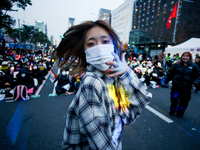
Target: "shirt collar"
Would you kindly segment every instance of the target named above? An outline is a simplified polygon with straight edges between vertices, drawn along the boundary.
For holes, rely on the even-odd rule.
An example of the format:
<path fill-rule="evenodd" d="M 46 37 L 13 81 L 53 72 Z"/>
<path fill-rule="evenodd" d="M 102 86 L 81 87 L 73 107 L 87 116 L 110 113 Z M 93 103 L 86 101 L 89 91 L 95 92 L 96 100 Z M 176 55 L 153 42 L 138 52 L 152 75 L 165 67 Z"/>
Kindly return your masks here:
<path fill-rule="evenodd" d="M 100 71 L 93 66 L 91 65 L 89 65 L 86 70 L 87 72 L 91 72 L 98 76 L 98 77 L 102 78 L 105 74 Z"/>
<path fill-rule="evenodd" d="M 104 79 L 111 80 L 113 83 L 114 80 L 115 79 L 106 75 L 102 72 L 95 68 L 94 66 L 90 65 L 89 65 L 86 70 L 87 72 L 91 72 L 97 76 L 101 78 L 106 78 Z"/>

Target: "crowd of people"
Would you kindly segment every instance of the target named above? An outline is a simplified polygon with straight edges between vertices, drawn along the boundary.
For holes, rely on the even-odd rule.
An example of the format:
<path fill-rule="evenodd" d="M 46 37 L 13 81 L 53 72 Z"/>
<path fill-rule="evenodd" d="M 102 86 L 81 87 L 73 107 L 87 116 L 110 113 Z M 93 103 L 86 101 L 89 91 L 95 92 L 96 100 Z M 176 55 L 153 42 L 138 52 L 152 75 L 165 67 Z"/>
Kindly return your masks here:
<path fill-rule="evenodd" d="M 170 53 L 165 54 L 167 53 L 165 51 L 159 54 L 156 53 L 153 57 L 149 56 L 144 55 L 146 54 L 140 53 L 140 54 L 133 52 L 126 53 L 126 61 L 129 67 L 133 69 L 137 76 L 146 83 L 148 87 L 150 86 L 154 88 L 164 87 L 168 87 L 170 84 L 171 86 L 171 82 L 167 85 L 165 83 L 165 79 L 169 70 L 172 66 L 173 65 L 180 62 L 181 60 L 181 56 L 180 58 L 179 53 L 174 54 L 172 57 Z M 191 58 L 191 61 L 196 64 L 200 67 L 200 57 L 198 54 L 194 57 L 196 58 Z M 198 92 L 199 88 L 199 85 L 194 86 L 195 92 Z"/>
<path fill-rule="evenodd" d="M 14 94 L 12 94 L 9 92 L 19 85 L 26 85 L 28 95 L 34 94 L 37 89 L 42 83 L 43 80 L 45 80 L 45 76 L 52 66 L 54 62 L 51 58 L 51 52 L 49 51 L 41 52 L 43 51 L 36 51 L 20 49 L 15 50 L 15 54 L 11 49 L 8 49 L 4 55 L 0 55 L 0 85 L 1 93 L 5 93 L 5 97 L 13 97 Z M 127 64 L 135 73 L 138 77 L 140 79 L 146 83 L 147 87 L 157 88 L 161 87 L 168 87 L 171 83 L 165 85 L 165 79 L 168 71 L 172 66 L 174 64 L 180 61 L 180 57 L 178 53 L 172 57 L 170 53 L 166 54 L 165 52 L 158 54 L 156 53 L 153 57 L 147 56 L 141 52 L 140 54 L 133 52 L 126 52 L 125 59 Z M 59 95 L 64 94 L 69 92 L 72 93 L 76 93 L 78 90 L 80 82 L 82 78 L 83 74 L 71 76 L 69 73 L 74 66 L 68 68 L 62 69 L 53 83 L 58 82 L 56 86 L 56 94 Z M 200 67 L 200 55 L 195 55 L 197 56 L 191 60 L 195 63 Z M 199 85 L 194 87 L 196 93 L 200 89 Z"/>
<path fill-rule="evenodd" d="M 16 100 L 21 99 L 25 100 L 29 99 L 31 95 L 33 95 L 41 84 L 50 69 L 53 65 L 54 61 L 55 60 L 51 58 L 51 51 L 45 50 L 44 51 L 40 50 L 32 51 L 33 50 L 17 49 L 13 49 L 13 50 L 8 48 L 1 56 L 0 54 L 0 78 L 1 100 L 6 98 L 8 99 L 12 99 Z"/>
<path fill-rule="evenodd" d="M 45 77 L 50 69 L 51 69 L 54 63 L 55 59 L 51 56 L 52 52 L 47 50 L 38 50 L 32 51 L 34 50 L 16 49 L 11 49 L 7 48 L 5 52 L 0 55 L 0 100 L 6 99 L 21 100 L 19 99 L 25 100 L 29 99 L 31 95 L 33 97 L 38 88 L 46 78 Z M 69 71 L 73 68 L 75 64 L 74 64 L 69 68 L 61 69 L 56 78 L 53 82 L 54 84 L 57 82 L 55 89 L 57 95 L 66 94 L 72 94 L 77 92 L 79 87 L 80 82 L 82 78 L 83 74 L 79 75 L 69 75 Z"/>
<path fill-rule="evenodd" d="M 127 52 L 125 56 L 126 62 L 129 67 L 133 70 L 138 77 L 140 79 L 144 82 L 146 83 L 147 87 L 157 88 L 162 87 L 167 87 L 172 86 L 172 81 L 170 81 L 166 86 L 165 81 L 168 71 L 172 66 L 174 64 L 180 61 L 180 57 L 178 53 L 171 57 L 170 53 L 169 52 L 166 56 L 165 52 L 164 52 L 160 54 L 155 54 L 154 57 L 146 56 L 145 57 L 142 53 L 140 54 L 132 52 Z M 80 82 L 82 78 L 83 74 L 79 75 L 73 75 L 75 76 L 69 75 L 69 73 L 73 67 L 69 67 L 69 68 L 62 69 L 58 75 L 58 76 L 54 82 L 55 84 L 56 80 L 58 83 L 56 87 L 56 94 L 59 95 L 64 94 L 69 92 L 72 93 L 76 93 L 78 90 Z M 193 59 L 193 62 L 197 64 L 200 68 L 200 56 L 196 55 L 195 59 Z M 196 93 L 197 91 L 198 93 L 199 87 L 197 84 L 194 88 Z"/>

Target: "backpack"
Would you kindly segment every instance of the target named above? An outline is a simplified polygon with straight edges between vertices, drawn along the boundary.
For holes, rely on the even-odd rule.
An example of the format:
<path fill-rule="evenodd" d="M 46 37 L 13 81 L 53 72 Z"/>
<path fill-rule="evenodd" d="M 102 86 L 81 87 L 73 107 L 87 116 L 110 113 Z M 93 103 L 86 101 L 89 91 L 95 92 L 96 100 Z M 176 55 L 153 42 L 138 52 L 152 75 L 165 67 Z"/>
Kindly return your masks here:
<path fill-rule="evenodd" d="M 28 90 L 26 86 L 23 85 L 19 85 L 15 87 L 14 90 L 13 99 L 14 101 L 21 100 L 21 99 L 24 100 L 28 100 L 29 98 L 28 94 Z"/>

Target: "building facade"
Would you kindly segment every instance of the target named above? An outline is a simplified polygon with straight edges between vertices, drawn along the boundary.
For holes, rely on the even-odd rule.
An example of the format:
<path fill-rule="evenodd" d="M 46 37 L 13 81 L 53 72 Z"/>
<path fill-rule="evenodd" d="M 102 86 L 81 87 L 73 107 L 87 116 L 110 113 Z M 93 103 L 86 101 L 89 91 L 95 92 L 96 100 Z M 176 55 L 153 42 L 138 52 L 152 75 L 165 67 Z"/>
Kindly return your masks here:
<path fill-rule="evenodd" d="M 136 0 L 125 0 L 124 3 L 119 6 L 119 7 L 112 11 L 111 25 L 112 27 L 117 33 L 120 38 L 120 39 L 124 44 L 128 44 L 129 38 L 129 33 L 132 29 L 132 25 L 133 15 L 134 1 Z"/>
<path fill-rule="evenodd" d="M 52 46 L 56 45 L 56 43 L 55 38 L 52 34 L 50 38 L 51 44 Z"/>
<path fill-rule="evenodd" d="M 105 22 L 111 26 L 111 10 L 101 8 L 99 11 L 99 18 L 100 20 L 104 20 Z"/>
<path fill-rule="evenodd" d="M 39 32 L 43 32 L 45 35 L 47 31 L 47 27 L 45 30 L 45 23 L 42 21 L 35 21 L 35 28 L 38 29 Z"/>
<path fill-rule="evenodd" d="M 175 23 L 175 18 L 172 18 L 171 25 L 169 29 L 167 29 L 167 21 L 170 15 L 170 14 L 174 7 L 176 2 L 178 2 L 178 0 L 136 0 L 134 5 L 133 16 L 132 30 L 131 33 L 132 34 L 138 30 L 145 32 L 151 37 L 151 42 L 156 42 L 165 41 L 172 42 Z M 177 23 L 176 38 L 175 43 L 177 44 L 184 41 L 189 39 L 191 35 L 186 32 L 186 29 L 188 32 L 189 26 L 189 22 L 190 22 L 195 19 L 191 19 L 191 17 L 192 11 L 195 15 L 194 11 L 199 9 L 198 5 L 195 5 L 195 2 L 198 3 L 198 0 L 193 0 L 194 3 L 185 2 L 181 0 L 180 1 L 180 3 L 178 13 Z M 130 38 L 129 42 L 131 45 L 132 41 L 133 43 L 137 43 L 137 41 L 133 41 Z M 142 42 L 144 41 L 139 41 Z"/>
<path fill-rule="evenodd" d="M 75 25 L 75 18 L 69 18 L 68 27 L 69 28 Z"/>

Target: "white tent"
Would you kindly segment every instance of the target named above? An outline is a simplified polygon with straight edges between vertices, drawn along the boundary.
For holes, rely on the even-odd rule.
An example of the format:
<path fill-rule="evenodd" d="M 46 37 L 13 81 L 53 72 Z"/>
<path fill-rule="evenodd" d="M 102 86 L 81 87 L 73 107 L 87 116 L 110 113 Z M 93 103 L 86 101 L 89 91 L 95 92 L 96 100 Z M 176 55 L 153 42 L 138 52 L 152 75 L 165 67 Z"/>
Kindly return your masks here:
<path fill-rule="evenodd" d="M 187 51 L 191 52 L 193 59 L 194 59 L 196 54 L 199 54 L 200 56 L 200 38 L 192 38 L 178 45 L 172 47 L 166 48 L 165 47 L 166 54 L 171 53 L 171 56 L 175 55 L 173 54 L 179 53 L 179 56 L 183 55 L 181 54 Z"/>

